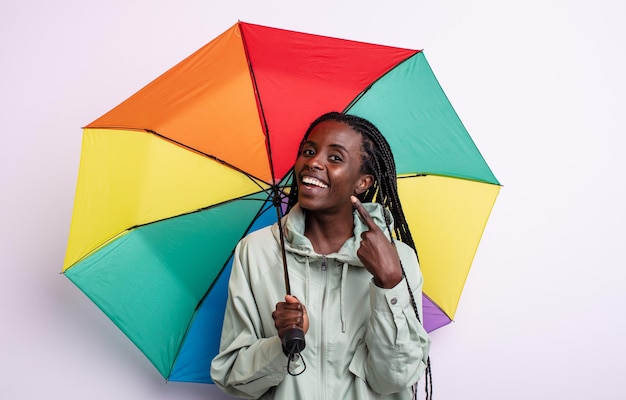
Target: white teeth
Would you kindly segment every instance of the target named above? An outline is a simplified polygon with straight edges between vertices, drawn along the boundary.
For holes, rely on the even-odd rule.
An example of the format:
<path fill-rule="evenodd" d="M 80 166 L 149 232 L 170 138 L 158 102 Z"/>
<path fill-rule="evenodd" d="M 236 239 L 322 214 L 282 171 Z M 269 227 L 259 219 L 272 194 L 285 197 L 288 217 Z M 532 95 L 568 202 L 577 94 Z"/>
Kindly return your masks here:
<path fill-rule="evenodd" d="M 322 188 L 327 188 L 328 186 L 319 180 L 315 178 L 306 176 L 302 178 L 302 182 L 305 184 L 312 185 Z"/>

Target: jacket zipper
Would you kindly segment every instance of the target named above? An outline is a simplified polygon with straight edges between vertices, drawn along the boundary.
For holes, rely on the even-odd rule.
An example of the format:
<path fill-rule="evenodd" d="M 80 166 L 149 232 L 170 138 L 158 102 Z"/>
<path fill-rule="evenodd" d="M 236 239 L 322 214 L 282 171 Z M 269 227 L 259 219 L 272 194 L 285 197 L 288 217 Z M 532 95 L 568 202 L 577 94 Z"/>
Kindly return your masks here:
<path fill-rule="evenodd" d="M 325 254 L 322 258 L 321 268 L 324 275 L 324 289 L 322 298 L 321 339 L 320 343 L 321 347 L 320 362 L 321 360 L 320 370 L 322 395 L 322 399 L 326 399 L 326 393 L 325 358 L 325 338 L 326 334 L 325 329 L 325 319 L 327 315 L 325 308 L 326 306 L 326 300 L 328 283 L 327 262 Z"/>

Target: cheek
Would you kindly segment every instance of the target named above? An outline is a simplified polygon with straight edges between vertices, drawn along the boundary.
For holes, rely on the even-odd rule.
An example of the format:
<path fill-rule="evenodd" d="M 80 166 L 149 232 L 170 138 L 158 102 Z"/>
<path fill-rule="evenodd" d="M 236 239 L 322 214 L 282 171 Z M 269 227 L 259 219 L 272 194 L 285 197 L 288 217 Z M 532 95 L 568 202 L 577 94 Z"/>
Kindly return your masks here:
<path fill-rule="evenodd" d="M 329 178 L 333 184 L 336 189 L 340 189 L 342 191 L 353 191 L 356 186 L 356 176 L 355 176 L 347 171 L 343 170 L 344 171 L 329 171 Z"/>
<path fill-rule="evenodd" d="M 298 184 L 299 182 L 299 178 L 300 172 L 304 169 L 305 163 L 305 162 L 304 158 L 300 157 L 298 157 L 295 162 L 293 170 L 294 174 L 294 179 Z"/>
<path fill-rule="evenodd" d="M 297 176 L 299 172 L 304 168 L 305 160 L 303 157 L 298 157 L 296 160 L 296 161 L 293 166 L 294 168 L 294 172 L 295 172 Z"/>

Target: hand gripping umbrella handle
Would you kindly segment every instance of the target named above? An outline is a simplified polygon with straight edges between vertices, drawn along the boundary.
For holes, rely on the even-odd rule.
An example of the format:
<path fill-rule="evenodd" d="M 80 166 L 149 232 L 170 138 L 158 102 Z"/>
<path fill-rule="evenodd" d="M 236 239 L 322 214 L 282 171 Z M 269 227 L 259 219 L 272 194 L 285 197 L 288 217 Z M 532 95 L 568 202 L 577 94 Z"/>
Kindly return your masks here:
<path fill-rule="evenodd" d="M 305 347 L 304 331 L 299 328 L 292 328 L 285 333 L 283 339 L 283 347 L 287 354 L 290 360 L 297 354 L 301 353 Z M 284 234 L 282 226 L 280 209 L 281 201 L 280 197 L 278 193 L 278 189 L 275 189 L 273 200 L 273 203 L 276 208 L 280 241 L 283 265 L 286 290 L 286 294 L 291 295 L 290 285 L 284 241 Z"/>

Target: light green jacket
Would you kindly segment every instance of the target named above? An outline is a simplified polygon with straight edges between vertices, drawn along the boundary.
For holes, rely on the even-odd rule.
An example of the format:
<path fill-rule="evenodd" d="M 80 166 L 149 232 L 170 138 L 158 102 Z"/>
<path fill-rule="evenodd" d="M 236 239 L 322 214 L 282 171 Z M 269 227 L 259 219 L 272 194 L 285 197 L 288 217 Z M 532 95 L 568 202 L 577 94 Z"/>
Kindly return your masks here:
<path fill-rule="evenodd" d="M 375 286 L 370 275 L 356 255 L 365 226 L 356 213 L 354 234 L 337 253 L 325 255 L 316 254 L 309 240 L 304 235 L 304 214 L 297 205 L 283 218 L 291 291 L 306 307 L 310 323 L 302 359 L 290 366 L 303 369 L 303 360 L 307 368 L 299 377 L 287 374 L 288 359 L 284 354 L 272 317 L 277 302 L 284 301 L 285 287 L 277 224 L 250 234 L 239 243 L 235 251 L 219 354 L 214 359 L 210 368 L 213 381 L 226 392 L 237 397 L 249 398 L 303 400 L 308 399 L 346 400 L 387 399 L 411 399 L 411 386 L 420 378 L 426 367 L 430 338 L 416 318 L 404 278 L 395 288 L 385 289 Z M 421 314 L 422 277 L 414 251 L 402 242 L 395 242 Z M 367 202 L 366 208 L 380 227 L 386 232 L 381 206 Z"/>

